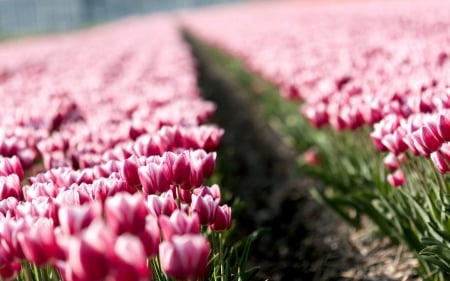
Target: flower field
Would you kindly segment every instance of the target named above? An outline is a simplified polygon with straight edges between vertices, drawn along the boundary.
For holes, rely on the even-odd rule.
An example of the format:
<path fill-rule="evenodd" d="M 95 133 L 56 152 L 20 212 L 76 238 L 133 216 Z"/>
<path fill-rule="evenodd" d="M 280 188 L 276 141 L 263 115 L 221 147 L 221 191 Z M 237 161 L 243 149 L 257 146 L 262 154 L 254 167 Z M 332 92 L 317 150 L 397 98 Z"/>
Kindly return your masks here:
<path fill-rule="evenodd" d="M 231 227 L 231 208 L 221 201 L 221 191 L 218 185 L 205 186 L 205 182 L 214 172 L 217 149 L 224 131 L 217 126 L 205 123 L 215 109 L 215 105 L 200 98 L 193 58 L 174 21 L 167 17 L 157 16 L 147 19 L 130 19 L 76 34 L 56 36 L 4 43 L 0 48 L 0 93 L 2 97 L 0 135 L 0 280 L 172 280 L 194 280 L 205 277 L 221 280 L 232 272 L 241 278 L 246 274 L 243 261 L 236 269 L 225 259 L 225 255 L 238 254 L 224 247 L 226 231 Z"/>
<path fill-rule="evenodd" d="M 300 113 L 309 124 L 297 119 L 286 119 L 278 124 L 284 132 L 292 133 L 293 127 L 297 128 L 290 138 L 304 156 L 298 161 L 302 169 L 319 178 L 328 188 L 323 191 L 318 189 L 312 190 L 314 196 L 331 207 L 351 224 L 358 227 L 363 217 L 369 217 L 382 233 L 396 243 L 407 245 L 417 256 L 422 277 L 427 280 L 447 280 L 450 271 L 449 246 L 449 186 L 446 174 L 450 171 L 450 156 L 448 148 L 450 79 L 448 2 L 442 1 L 421 2 L 409 1 L 325 4 L 302 3 L 287 1 L 276 5 L 270 3 L 217 9 L 211 8 L 185 16 L 184 21 L 188 31 L 205 42 L 239 58 L 252 70 L 278 87 L 282 96 L 293 104 L 298 104 Z M 284 115 L 282 107 L 276 114 Z"/>
<path fill-rule="evenodd" d="M 254 265 L 276 268 L 280 263 L 287 272 L 279 272 L 273 280 L 305 280 L 292 276 L 306 268 L 288 264 L 286 256 L 300 256 L 296 251 L 310 226 L 287 227 L 285 223 L 295 224 L 297 220 L 312 220 L 317 209 L 293 197 L 311 197 L 327 206 L 354 228 L 376 226 L 373 235 L 405 248 L 416 258 L 417 272 L 423 280 L 448 280 L 450 276 L 450 31 L 450 2 L 440 1 L 397 0 L 352 2 L 275 1 L 208 8 L 180 13 L 177 18 L 166 14 L 131 18 L 73 33 L 25 39 L 0 43 L 0 259 L 0 280 L 42 281 L 49 280 L 89 281 L 94 280 L 256 280 Z M 242 104 L 232 104 L 221 111 L 222 104 L 206 100 L 201 94 L 238 96 Z M 269 234 L 258 242 L 259 259 L 249 261 L 251 246 L 261 236 L 257 230 L 245 238 L 251 227 L 268 227 Z M 319 232 L 338 233 L 332 217 L 316 222 L 313 228 Z M 234 142 L 234 147 L 222 147 L 226 135 L 260 138 L 256 143 Z M 241 111 L 248 111 L 241 127 L 216 125 L 214 116 L 221 115 L 225 123 L 243 117 Z M 213 79 L 219 76 L 231 84 L 239 82 L 248 86 L 248 93 L 227 93 L 237 89 Z M 208 62 L 230 67 L 226 70 L 208 77 Z M 253 123 L 255 119 L 277 131 L 280 141 L 273 135 L 258 133 L 268 128 Z M 255 175 L 256 188 L 238 177 L 246 173 Z M 302 195 L 290 194 L 294 189 L 280 186 L 300 182 Z M 308 205 L 307 214 L 298 214 L 298 204 Z M 306 247 L 300 255 L 306 259 L 314 254 Z M 235 163 L 225 161 L 248 152 Z M 257 117 L 252 108 L 262 108 L 263 114 Z M 286 144 L 292 149 L 287 152 L 278 147 Z M 318 278 L 317 269 L 306 278 Z M 406 274 L 394 280 L 409 280 Z"/>

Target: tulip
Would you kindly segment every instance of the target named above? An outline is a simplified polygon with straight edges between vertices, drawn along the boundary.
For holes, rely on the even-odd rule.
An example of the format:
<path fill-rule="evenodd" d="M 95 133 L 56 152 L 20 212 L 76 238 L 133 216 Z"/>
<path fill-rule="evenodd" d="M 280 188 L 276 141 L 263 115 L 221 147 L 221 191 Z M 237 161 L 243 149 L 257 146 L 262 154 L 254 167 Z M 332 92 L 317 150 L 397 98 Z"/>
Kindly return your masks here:
<path fill-rule="evenodd" d="M 400 169 L 397 170 L 387 176 L 387 179 L 390 184 L 395 187 L 402 186 L 404 183 L 405 185 L 405 177 L 403 171 Z"/>
<path fill-rule="evenodd" d="M 8 281 L 10 280 L 14 280 L 19 274 L 21 270 L 21 264 L 18 262 L 12 262 L 7 264 L 6 264 L 1 267 L 0 268 L 0 274 L 1 280 Z"/>
<path fill-rule="evenodd" d="M 178 210 L 175 210 L 170 217 L 163 215 L 159 217 L 159 223 L 162 235 L 165 240 L 171 240 L 174 235 L 193 234 L 200 234 L 200 224 L 199 217 L 195 213 L 190 216 L 183 212 Z"/>
<path fill-rule="evenodd" d="M 198 196 L 204 196 L 208 195 L 212 197 L 213 199 L 219 203 L 221 202 L 221 193 L 219 185 L 215 184 L 214 184 L 209 187 L 207 186 L 203 186 L 196 188 L 193 189 L 192 194 L 194 194 Z"/>
<path fill-rule="evenodd" d="M 64 234 L 71 235 L 75 235 L 81 233 L 81 231 L 90 225 L 92 221 L 98 218 L 101 218 L 102 212 L 101 205 L 97 202 L 93 202 L 90 204 L 86 204 L 81 206 L 69 205 L 63 205 L 58 211 L 58 216 L 61 229 Z"/>
<path fill-rule="evenodd" d="M 214 222 L 210 226 L 213 231 L 224 231 L 230 229 L 231 225 L 232 211 L 230 207 L 226 205 L 222 205 L 224 206 L 217 206 L 216 214 Z"/>
<path fill-rule="evenodd" d="M 436 151 L 430 154 L 430 158 L 435 166 L 441 174 L 445 174 L 449 172 L 450 171 L 450 167 L 447 161 L 449 159 L 442 154 L 438 151 Z"/>
<path fill-rule="evenodd" d="M 152 194 L 153 195 L 148 195 L 147 199 L 147 203 L 150 213 L 154 214 L 157 217 L 161 216 L 159 215 L 163 215 L 170 216 L 177 208 L 177 204 L 174 198 L 172 191 L 168 191 L 163 193 L 159 196 Z"/>
<path fill-rule="evenodd" d="M 29 230 L 20 232 L 17 237 L 26 259 L 38 265 L 43 265 L 50 262 L 50 261 L 63 258 L 63 252 L 60 248 L 56 240 L 53 223 L 52 219 L 43 218 L 39 218 L 29 223 Z"/>
<path fill-rule="evenodd" d="M 385 168 L 390 171 L 394 171 L 398 169 L 400 165 L 399 160 L 398 162 L 397 156 L 393 153 L 391 152 L 387 154 L 383 161 Z"/>
<path fill-rule="evenodd" d="M 0 201 L 9 197 L 13 197 L 19 199 L 19 201 L 22 197 L 22 189 L 20 185 L 20 181 L 19 176 L 15 174 L 10 174 L 12 175 L 4 176 L 0 176 Z"/>
<path fill-rule="evenodd" d="M 162 270 L 169 276 L 178 280 L 195 280 L 200 279 L 206 276 L 208 269 L 208 259 L 210 251 L 210 246 L 208 240 L 200 234 L 187 234 L 186 235 L 174 236 L 171 241 L 163 241 L 159 247 L 159 256 Z"/>
<path fill-rule="evenodd" d="M 184 153 L 180 153 L 182 154 L 177 155 L 174 162 L 172 166 L 172 172 L 175 183 L 180 184 L 185 182 L 188 181 L 190 173 L 191 168 L 190 165 L 187 155 Z"/>
<path fill-rule="evenodd" d="M 16 156 L 12 156 L 11 158 L 0 157 L 0 176 L 7 176 L 12 174 L 16 174 L 18 176 L 20 183 L 24 178 L 24 172 L 20 161 Z"/>
<path fill-rule="evenodd" d="M 167 191 L 170 187 L 171 177 L 169 168 L 166 163 L 159 163 L 161 164 L 154 163 L 150 163 L 145 166 L 139 168 L 138 171 L 139 178 L 142 185 L 143 192 L 148 195 L 151 194 L 156 194 Z"/>
<path fill-rule="evenodd" d="M 87 228 L 86 228 L 80 236 L 71 238 L 68 246 L 68 254 L 66 270 L 66 274 L 70 280 L 88 281 L 101 280 L 105 280 L 109 273 L 112 267 L 111 261 L 113 260 L 116 237 L 114 235 L 101 220 L 96 220 Z"/>
<path fill-rule="evenodd" d="M 113 277 L 107 280 L 115 280 L 119 281 L 124 280 L 149 280 L 150 274 L 147 264 L 147 256 L 145 252 L 144 247 L 140 240 L 134 236 L 129 234 L 123 234 L 117 238 L 114 247 L 114 257 L 112 263 L 114 267 L 114 271 L 111 275 Z"/>
<path fill-rule="evenodd" d="M 137 235 L 142 243 L 144 247 L 147 257 L 151 258 L 157 255 L 160 242 L 161 238 L 160 231 L 158 224 L 158 218 L 152 215 L 148 215 L 146 218 L 145 230 Z"/>
<path fill-rule="evenodd" d="M 133 195 L 126 193 L 119 193 L 114 196 L 107 198 L 105 202 L 104 209 L 106 220 L 108 225 L 113 232 L 118 235 L 122 234 L 126 232 L 134 234 L 139 234 L 145 230 L 146 218 L 148 211 L 141 193 L 136 193 Z"/>
<path fill-rule="evenodd" d="M 442 142 L 446 142 L 450 141 L 450 118 L 443 114 L 439 114 L 437 118 L 437 128 L 438 134 Z"/>
<path fill-rule="evenodd" d="M 136 187 L 141 184 L 139 179 L 138 172 L 138 166 L 136 158 L 136 156 L 133 156 L 129 158 L 124 160 L 120 170 L 121 175 L 125 180 L 129 186 L 134 187 Z"/>
<path fill-rule="evenodd" d="M 213 199 L 214 198 L 208 195 L 204 196 L 201 196 L 193 195 L 192 198 L 191 208 L 193 212 L 197 213 L 199 217 L 201 225 L 208 225 L 214 223 L 218 204 L 218 201 Z"/>

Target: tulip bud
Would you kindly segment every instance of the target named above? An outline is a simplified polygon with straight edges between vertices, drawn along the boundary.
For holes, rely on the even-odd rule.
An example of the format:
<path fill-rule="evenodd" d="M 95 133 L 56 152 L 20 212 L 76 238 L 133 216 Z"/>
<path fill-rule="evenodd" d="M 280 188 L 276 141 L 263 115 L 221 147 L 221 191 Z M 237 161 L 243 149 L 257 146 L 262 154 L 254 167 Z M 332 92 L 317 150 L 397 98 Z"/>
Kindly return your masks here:
<path fill-rule="evenodd" d="M 185 182 L 189 179 L 190 171 L 191 168 L 190 165 L 188 158 L 185 153 L 183 153 L 178 155 L 174 162 L 172 166 L 172 172 L 175 183 L 180 184 Z"/>
<path fill-rule="evenodd" d="M 209 153 L 203 158 L 202 165 L 202 169 L 203 177 L 206 178 L 210 178 L 213 173 L 215 167 L 216 153 L 214 152 L 210 153 Z"/>
<path fill-rule="evenodd" d="M 402 186 L 405 182 L 406 181 L 405 178 L 403 171 L 400 169 L 399 169 L 394 172 L 388 175 L 387 178 L 388 182 L 393 186 L 395 187 Z"/>
<path fill-rule="evenodd" d="M 210 250 L 210 244 L 206 238 L 198 234 L 186 234 L 188 235 L 174 236 L 171 241 L 163 241 L 159 247 L 159 254 L 162 270 L 169 276 L 179 280 L 195 280 L 203 278 L 207 274 L 208 268 L 208 262 Z"/>
<path fill-rule="evenodd" d="M 230 207 L 226 205 L 222 205 L 224 206 L 218 206 L 216 212 L 216 216 L 213 224 L 211 224 L 211 229 L 214 231 L 223 231 L 228 230 L 231 226 L 232 211 Z"/>
<path fill-rule="evenodd" d="M 134 187 L 140 185 L 140 182 L 138 174 L 138 166 L 135 155 L 129 158 L 124 160 L 121 168 L 120 171 L 121 176 L 123 177 L 129 186 Z"/>

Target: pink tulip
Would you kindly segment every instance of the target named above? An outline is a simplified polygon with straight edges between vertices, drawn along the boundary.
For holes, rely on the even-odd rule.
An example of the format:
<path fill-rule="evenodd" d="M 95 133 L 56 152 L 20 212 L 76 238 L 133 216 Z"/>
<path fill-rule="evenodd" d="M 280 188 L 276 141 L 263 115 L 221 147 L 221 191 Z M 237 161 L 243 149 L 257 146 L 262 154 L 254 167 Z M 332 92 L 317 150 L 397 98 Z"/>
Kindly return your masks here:
<path fill-rule="evenodd" d="M 199 217 L 201 225 L 208 225 L 214 223 L 218 204 L 218 201 L 213 199 L 212 197 L 208 195 L 202 196 L 193 195 L 192 198 L 191 208 L 193 212 L 197 213 Z"/>
<path fill-rule="evenodd" d="M 21 264 L 18 262 L 12 262 L 5 265 L 0 268 L 0 276 L 2 280 L 7 281 L 14 280 L 19 274 L 21 270 Z"/>
<path fill-rule="evenodd" d="M 15 174 L 10 174 L 12 175 L 4 176 L 0 176 L 0 201 L 9 197 L 13 197 L 19 199 L 23 198 L 22 197 L 22 189 L 20 185 L 20 181 L 19 176 Z"/>
<path fill-rule="evenodd" d="M 404 185 L 406 181 L 405 178 L 403 171 L 400 169 L 397 170 L 387 176 L 387 179 L 390 184 L 395 187 L 398 187 Z"/>
<path fill-rule="evenodd" d="M 169 276 L 178 280 L 196 280 L 205 277 L 208 270 L 208 261 L 210 250 L 210 246 L 208 240 L 204 237 L 198 234 L 185 234 L 187 235 L 174 236 L 171 241 L 163 241 L 159 247 L 159 254 L 162 270 Z"/>
<path fill-rule="evenodd" d="M 203 186 L 193 189 L 193 194 L 197 195 L 198 196 L 204 196 L 208 195 L 212 197 L 213 199 L 219 203 L 221 202 L 221 193 L 219 185 L 215 184 L 214 184 L 209 187 L 207 186 Z"/>
<path fill-rule="evenodd" d="M 68 245 L 68 256 L 66 270 L 66 275 L 69 280 L 85 281 L 104 280 L 108 275 L 112 267 L 111 262 L 113 258 L 116 237 L 114 235 L 101 220 L 96 220 L 78 237 L 73 237 Z"/>
<path fill-rule="evenodd" d="M 102 213 L 101 205 L 97 202 L 92 202 L 91 204 L 87 204 L 80 206 L 72 205 L 62 206 L 58 211 L 58 216 L 61 229 L 64 234 L 71 235 L 75 235 L 81 233 L 81 231 L 90 225 L 92 221 L 101 217 Z"/>
<path fill-rule="evenodd" d="M 163 193 L 159 196 L 152 194 L 153 195 L 148 195 L 147 199 L 147 203 L 150 213 L 154 214 L 157 217 L 161 216 L 159 215 L 163 215 L 170 216 L 177 208 L 177 204 L 174 198 L 172 191 L 168 191 Z"/>
<path fill-rule="evenodd" d="M 398 161 L 397 157 L 394 153 L 390 152 L 385 157 L 383 161 L 384 165 L 385 168 L 390 171 L 394 171 L 398 169 L 400 165 L 399 161 Z"/>
<path fill-rule="evenodd" d="M 9 216 L 10 217 L 15 217 L 16 213 L 16 207 L 18 206 L 19 202 L 17 198 L 13 197 L 8 197 L 8 198 L 1 200 L 0 201 L 0 213 L 4 215 L 5 217 Z"/>
<path fill-rule="evenodd" d="M 211 225 L 211 229 L 214 231 L 224 231 L 230 229 L 231 225 L 232 217 L 232 211 L 230 207 L 226 205 L 222 205 L 224 206 L 218 206 L 216 212 L 215 220 L 214 221 Z"/>
<path fill-rule="evenodd" d="M 139 168 L 138 171 L 139 178 L 142 185 L 142 189 L 144 193 L 148 195 L 151 194 L 158 194 L 167 191 L 170 187 L 171 177 L 169 168 L 166 163 L 159 163 L 161 164 L 154 163 L 150 163 L 145 166 Z"/>
<path fill-rule="evenodd" d="M 160 230 L 158 224 L 158 218 L 152 215 L 147 215 L 146 219 L 145 230 L 138 235 L 144 247 L 147 257 L 152 258 L 158 254 L 158 249 L 161 239 Z"/>
<path fill-rule="evenodd" d="M 0 157 L 0 176 L 7 176 L 12 174 L 16 174 L 18 176 L 20 183 L 24 178 L 24 173 L 20 160 L 15 156 L 10 157 L 12 158 L 8 158 Z"/>
<path fill-rule="evenodd" d="M 125 180 L 129 186 L 134 187 L 136 187 L 141 184 L 139 179 L 138 172 L 138 164 L 135 156 L 133 156 L 129 158 L 124 160 L 120 170 L 121 175 Z"/>
<path fill-rule="evenodd" d="M 175 183 L 180 184 L 188 181 L 191 169 L 188 157 L 185 153 L 182 153 L 175 156 L 175 159 L 172 165 L 172 169 L 173 179 Z"/>
<path fill-rule="evenodd" d="M 439 114 L 437 118 L 437 128 L 438 134 L 442 142 L 446 142 L 450 141 L 450 118 L 444 114 Z"/>
<path fill-rule="evenodd" d="M 145 252 L 144 247 L 140 240 L 134 236 L 129 234 L 123 234 L 117 238 L 114 247 L 114 257 L 112 263 L 114 269 L 111 276 L 108 280 L 122 281 L 123 280 L 149 280 L 150 274 L 147 264 L 147 256 Z"/>
<path fill-rule="evenodd" d="M 38 265 L 43 265 L 52 261 L 53 260 L 61 259 L 63 256 L 63 252 L 57 243 L 54 231 L 53 221 L 46 218 L 39 218 L 29 222 L 29 228 L 25 231 L 20 232 L 17 237 L 26 259 Z"/>
<path fill-rule="evenodd" d="M 141 193 L 137 193 L 133 195 L 126 193 L 119 193 L 114 196 L 107 198 L 105 202 L 104 209 L 107 224 L 113 232 L 117 235 L 125 233 L 139 234 L 145 230 L 146 222 L 146 218 L 148 211 Z"/>
<path fill-rule="evenodd" d="M 430 158 L 435 166 L 441 174 L 445 174 L 449 172 L 450 171 L 450 167 L 447 161 L 449 159 L 442 154 L 438 151 L 436 151 L 430 154 Z"/>
<path fill-rule="evenodd" d="M 190 216 L 183 212 L 178 210 L 175 210 L 170 217 L 163 215 L 159 217 L 159 223 L 162 235 L 165 240 L 171 240 L 175 235 L 192 234 L 200 234 L 200 224 L 199 217 L 195 214 L 190 215 Z"/>

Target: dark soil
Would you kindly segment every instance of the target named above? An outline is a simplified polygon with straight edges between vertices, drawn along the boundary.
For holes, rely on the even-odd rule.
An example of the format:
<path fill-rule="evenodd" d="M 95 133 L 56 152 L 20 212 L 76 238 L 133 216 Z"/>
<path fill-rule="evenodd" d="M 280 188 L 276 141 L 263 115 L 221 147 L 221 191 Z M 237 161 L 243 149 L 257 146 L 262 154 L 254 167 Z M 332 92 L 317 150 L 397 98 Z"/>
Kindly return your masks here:
<path fill-rule="evenodd" d="M 198 63 L 199 83 L 205 98 L 215 102 L 217 109 L 213 121 L 226 130 L 218 156 L 218 171 L 223 173 L 222 185 L 245 204 L 244 210 L 233 215 L 237 220 L 237 231 L 242 237 L 259 228 L 267 228 L 268 232 L 255 242 L 251 252 L 250 263 L 260 267 L 256 280 L 417 280 L 414 271 L 415 263 L 410 254 L 390 245 L 386 241 L 373 242 L 367 230 L 355 231 L 324 206 L 320 204 L 310 196 L 309 189 L 318 182 L 302 175 L 297 170 L 297 152 L 284 141 L 282 136 L 259 117 L 258 107 L 248 90 L 239 83 L 232 73 L 202 50 L 203 46 L 194 41 L 190 41 Z"/>

